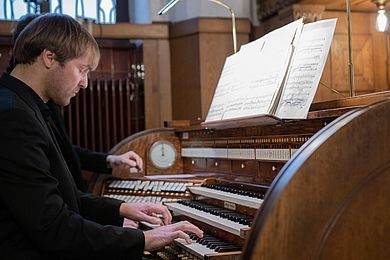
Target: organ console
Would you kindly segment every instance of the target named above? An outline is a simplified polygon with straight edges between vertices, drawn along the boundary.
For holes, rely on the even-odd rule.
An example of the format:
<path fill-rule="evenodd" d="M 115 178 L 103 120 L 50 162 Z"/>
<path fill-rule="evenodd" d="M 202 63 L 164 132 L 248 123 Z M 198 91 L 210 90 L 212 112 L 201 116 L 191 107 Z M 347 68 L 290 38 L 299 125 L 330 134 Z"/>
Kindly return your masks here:
<path fill-rule="evenodd" d="M 154 259 L 354 259 L 382 259 L 390 256 L 388 231 L 390 227 L 390 191 L 390 117 L 390 91 L 369 95 L 313 104 L 307 120 L 286 120 L 276 124 L 229 128 L 220 130 L 203 128 L 199 125 L 190 125 L 184 128 L 168 128 L 148 130 L 129 137 L 113 148 L 112 153 L 121 153 L 131 149 L 141 155 L 145 162 L 144 173 L 130 173 L 119 170 L 108 176 L 99 175 L 93 186 L 93 191 L 97 194 L 133 201 L 131 196 L 142 197 L 164 204 L 172 211 L 175 220 L 188 220 L 203 229 L 206 235 L 201 239 L 190 233 L 193 243 L 188 245 L 179 239 L 172 244 L 147 256 Z"/>

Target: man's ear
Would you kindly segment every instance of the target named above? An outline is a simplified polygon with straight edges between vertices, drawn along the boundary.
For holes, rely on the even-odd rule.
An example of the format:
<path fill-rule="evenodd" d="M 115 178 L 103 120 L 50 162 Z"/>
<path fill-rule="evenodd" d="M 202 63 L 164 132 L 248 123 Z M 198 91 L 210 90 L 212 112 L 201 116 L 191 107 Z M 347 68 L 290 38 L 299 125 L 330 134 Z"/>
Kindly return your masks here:
<path fill-rule="evenodd" d="M 55 53 L 47 49 L 44 49 L 41 54 L 42 59 L 44 64 L 47 69 L 49 69 L 54 66 L 55 62 L 56 62 L 55 57 Z"/>

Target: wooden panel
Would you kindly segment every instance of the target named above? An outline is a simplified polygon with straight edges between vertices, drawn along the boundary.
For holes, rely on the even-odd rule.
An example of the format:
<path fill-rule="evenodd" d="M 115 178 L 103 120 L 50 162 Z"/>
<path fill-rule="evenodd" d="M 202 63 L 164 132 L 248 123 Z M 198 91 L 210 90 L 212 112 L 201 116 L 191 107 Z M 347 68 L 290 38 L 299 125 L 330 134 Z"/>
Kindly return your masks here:
<path fill-rule="evenodd" d="M 120 23 L 115 24 L 93 24 L 93 29 L 92 33 L 95 38 L 125 39 L 164 39 L 168 38 L 168 29 L 167 25 L 162 23 L 160 24 L 140 24 Z"/>
<path fill-rule="evenodd" d="M 146 114 L 145 125 L 147 129 L 159 127 L 163 127 L 163 122 L 172 120 L 171 88 L 170 83 L 170 66 L 169 45 L 167 40 L 156 40 L 148 39 L 144 41 L 144 47 L 145 81 L 145 116 Z"/>
<path fill-rule="evenodd" d="M 331 110 L 335 111 L 337 107 L 338 109 L 349 108 L 354 108 L 368 105 L 385 99 L 389 99 L 390 97 L 390 91 L 383 91 L 385 92 L 372 93 L 370 94 L 351 97 L 329 101 L 314 103 L 311 105 L 309 114 L 314 113 L 316 113 L 316 110 Z"/>
<path fill-rule="evenodd" d="M 235 175 L 240 176 L 244 175 L 249 176 L 256 176 L 259 170 L 259 166 L 257 162 L 258 161 L 250 160 L 233 160 L 232 163 L 232 173 Z"/>
<path fill-rule="evenodd" d="M 207 158 L 207 166 L 206 164 L 207 169 L 211 172 L 219 172 L 230 173 L 231 171 L 231 162 L 230 160 L 212 159 Z"/>
<path fill-rule="evenodd" d="M 378 33 L 374 27 L 374 15 L 366 13 L 352 13 L 352 27 L 353 35 L 352 40 L 355 83 L 356 95 L 377 92 L 387 88 L 386 77 L 386 55 L 383 55 L 383 50 L 386 50 L 386 39 L 384 33 Z M 323 77 L 332 79 L 327 89 L 322 85 L 320 85 L 316 95 L 315 101 L 328 100 L 345 96 L 349 96 L 348 51 L 347 26 L 346 16 L 344 12 L 324 12 L 323 18 L 339 18 L 327 65 Z M 342 94 L 335 94 L 332 89 L 340 92 Z"/>
<path fill-rule="evenodd" d="M 161 122 L 160 114 L 158 113 L 160 106 L 159 92 L 158 85 L 158 65 L 156 56 L 150 55 L 153 53 L 157 53 L 158 45 L 157 40 L 144 40 L 144 61 L 145 67 L 149 68 L 149 72 L 145 74 L 145 83 L 148 87 L 145 86 L 145 102 L 148 106 L 145 106 L 145 113 L 152 116 L 145 119 L 145 125 L 149 128 L 158 127 L 160 120 Z"/>
<path fill-rule="evenodd" d="M 200 54 L 199 41 L 199 35 L 188 35 L 190 36 L 171 39 L 171 54 L 172 70 L 171 70 L 172 86 L 173 119 L 177 120 L 182 119 L 196 119 L 201 116 L 201 98 L 200 79 L 199 77 L 200 73 L 199 52 Z"/>
<path fill-rule="evenodd" d="M 207 112 L 226 57 L 233 53 L 233 49 L 231 23 L 231 19 L 224 19 L 198 18 L 171 25 L 170 29 L 172 61 L 172 95 L 174 104 L 173 119 L 177 120 L 184 119 L 195 120 L 199 118 L 205 118 Z M 243 19 L 238 19 L 236 24 L 237 26 L 237 32 L 238 46 L 249 41 L 250 27 L 250 21 Z"/>
<path fill-rule="evenodd" d="M 262 162 L 259 162 L 259 174 L 261 181 L 262 179 L 261 183 L 266 184 L 271 184 L 276 175 L 277 175 L 285 163 L 279 162 L 266 162 L 260 161 Z"/>
<path fill-rule="evenodd" d="M 14 27 L 15 23 L 15 21 L 2 20 L 1 22 L 0 20 L 0 35 L 3 36 L 12 36 L 12 28 Z"/>
<path fill-rule="evenodd" d="M 124 39 L 168 39 L 168 25 L 163 23 L 153 24 L 132 24 L 128 23 L 106 24 L 98 24 L 92 23 L 92 34 L 95 38 Z M 11 31 L 16 21 L 0 21 L 1 24 L 0 29 L 0 35 L 12 35 Z"/>
<path fill-rule="evenodd" d="M 171 73 L 170 50 L 170 45 L 169 41 L 164 39 L 158 41 L 157 57 L 158 55 L 158 79 L 160 98 L 160 104 L 159 110 L 161 119 L 158 125 L 151 126 L 147 125 L 147 128 L 159 126 L 163 126 L 164 122 L 172 121 L 172 108 Z M 147 107 L 149 104 L 145 102 Z M 153 115 L 149 114 L 149 117 Z"/>
<path fill-rule="evenodd" d="M 183 158 L 184 167 L 184 171 L 194 172 L 201 171 L 207 169 L 206 166 L 206 159 L 204 158 Z"/>
<path fill-rule="evenodd" d="M 353 56 L 355 83 L 357 94 L 363 94 L 375 91 L 374 90 L 374 75 L 373 58 L 372 54 L 373 50 L 373 46 L 371 38 L 367 35 L 358 35 L 354 37 L 353 47 L 354 51 Z M 347 96 L 349 92 L 348 56 L 348 41 L 346 35 L 335 35 L 331 52 L 333 64 L 331 64 L 332 70 L 332 87 Z"/>
<path fill-rule="evenodd" d="M 186 35 L 198 34 L 198 32 L 216 34 L 214 33 L 232 34 L 232 24 L 231 19 L 207 18 L 196 18 L 180 22 L 170 25 L 170 38 L 182 37 Z M 238 34 L 249 34 L 251 30 L 248 23 L 249 21 L 246 19 L 236 19 L 236 29 Z"/>

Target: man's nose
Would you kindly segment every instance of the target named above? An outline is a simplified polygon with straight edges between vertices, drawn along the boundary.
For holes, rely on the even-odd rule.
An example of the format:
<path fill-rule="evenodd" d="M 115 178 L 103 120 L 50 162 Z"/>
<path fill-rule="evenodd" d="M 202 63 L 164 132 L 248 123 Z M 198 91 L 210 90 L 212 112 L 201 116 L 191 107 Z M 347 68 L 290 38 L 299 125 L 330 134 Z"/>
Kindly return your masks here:
<path fill-rule="evenodd" d="M 88 76 L 86 76 L 81 79 L 79 84 L 81 88 L 85 89 L 86 87 L 87 89 L 88 83 Z"/>

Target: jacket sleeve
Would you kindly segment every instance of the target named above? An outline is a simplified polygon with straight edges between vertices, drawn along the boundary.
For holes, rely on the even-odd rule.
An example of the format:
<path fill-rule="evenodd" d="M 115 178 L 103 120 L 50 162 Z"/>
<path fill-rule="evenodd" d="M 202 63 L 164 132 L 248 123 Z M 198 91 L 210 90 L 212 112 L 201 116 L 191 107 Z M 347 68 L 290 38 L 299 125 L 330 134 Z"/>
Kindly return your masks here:
<path fill-rule="evenodd" d="M 7 210 L 12 218 L 35 247 L 40 251 L 48 255 L 65 254 L 70 257 L 87 257 L 91 259 L 95 256 L 106 256 L 110 257 L 127 255 L 135 259 L 141 259 L 144 247 L 144 236 L 142 231 L 134 229 L 127 229 L 110 225 L 102 225 L 82 217 L 78 212 L 72 211 L 64 201 L 60 191 L 58 181 L 50 171 L 49 146 L 49 137 L 44 131 L 38 120 L 23 110 L 13 110 L 0 113 L 0 202 L 5 207 L 0 210 Z M 113 214 L 113 218 L 118 218 L 118 212 L 108 212 L 105 214 Z"/>
<path fill-rule="evenodd" d="M 119 200 L 111 198 L 101 197 L 96 196 L 89 193 L 79 192 L 79 194 L 81 205 L 81 215 L 86 218 L 101 224 L 108 225 L 123 226 L 123 218 L 119 216 L 119 207 L 124 201 Z"/>
<path fill-rule="evenodd" d="M 73 145 L 73 148 L 76 152 L 80 160 L 82 170 L 111 174 L 112 170 L 111 169 L 107 167 L 107 164 L 106 159 L 108 155 L 108 153 L 101 153 L 92 151 L 88 149 Z"/>

